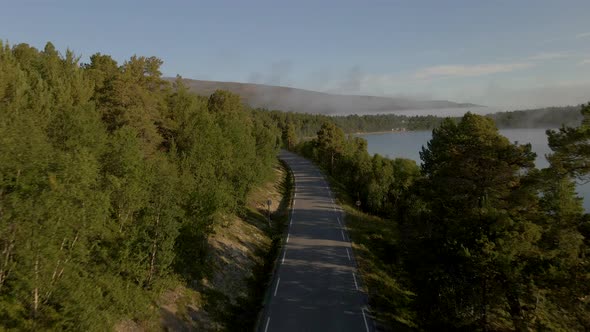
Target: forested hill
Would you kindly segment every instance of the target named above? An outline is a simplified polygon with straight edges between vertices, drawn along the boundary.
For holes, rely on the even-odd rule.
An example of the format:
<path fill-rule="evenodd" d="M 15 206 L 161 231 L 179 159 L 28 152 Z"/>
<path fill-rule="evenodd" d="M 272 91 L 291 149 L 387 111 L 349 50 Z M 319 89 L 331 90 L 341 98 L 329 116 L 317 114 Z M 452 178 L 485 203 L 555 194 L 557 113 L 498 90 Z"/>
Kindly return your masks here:
<path fill-rule="evenodd" d="M 431 130 L 441 124 L 445 118 L 433 116 L 406 116 L 394 114 L 364 115 L 330 116 L 314 114 L 305 114 L 290 112 L 272 111 L 268 112 L 260 111 L 264 113 L 270 113 L 273 118 L 284 127 L 288 123 L 292 124 L 295 134 L 299 137 L 309 138 L 314 136 L 325 122 L 333 122 L 347 134 L 378 132 L 426 130 Z M 486 115 L 486 117 L 493 119 L 499 128 L 503 129 L 510 128 L 557 128 L 563 125 L 574 126 L 579 124 L 582 119 L 580 112 L 580 106 L 566 106 L 497 113 Z M 451 118 L 458 122 L 461 118 Z"/>
<path fill-rule="evenodd" d="M 322 114 L 362 114 L 403 110 L 430 109 L 473 107 L 478 106 L 470 103 L 458 103 L 442 100 L 417 100 L 405 98 L 393 98 L 370 96 L 330 94 L 294 88 L 247 83 L 223 82 L 184 79 L 184 83 L 194 92 L 201 95 L 209 95 L 219 89 L 226 90 L 240 95 L 245 103 L 255 108 L 262 108 L 303 113 Z"/>

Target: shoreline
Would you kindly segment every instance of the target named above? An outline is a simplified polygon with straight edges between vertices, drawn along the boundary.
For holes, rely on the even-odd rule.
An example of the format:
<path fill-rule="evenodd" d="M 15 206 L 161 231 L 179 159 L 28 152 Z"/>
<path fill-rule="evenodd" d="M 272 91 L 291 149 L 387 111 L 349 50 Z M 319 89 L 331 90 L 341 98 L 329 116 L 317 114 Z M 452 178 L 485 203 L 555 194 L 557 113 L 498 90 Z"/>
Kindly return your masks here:
<path fill-rule="evenodd" d="M 360 132 L 356 132 L 348 133 L 346 134 L 353 135 L 362 135 L 379 134 L 398 133 L 402 133 L 407 132 L 418 131 L 416 130 L 392 130 L 388 131 L 378 131 Z"/>
<path fill-rule="evenodd" d="M 435 128 L 431 129 L 417 129 L 415 130 L 411 129 L 403 130 L 381 131 L 358 132 L 344 133 L 347 135 L 367 135 L 378 134 L 399 133 L 403 133 L 421 131 L 431 131 Z M 531 127 L 507 127 L 503 126 L 501 127 L 497 127 L 498 130 L 508 130 L 531 129 L 541 129 L 546 130 L 551 129 L 555 130 L 560 128 L 559 126 L 555 126 L 551 127 L 547 126 Z"/>
<path fill-rule="evenodd" d="M 345 132 L 344 135 L 352 135 L 356 136 L 365 135 L 375 135 L 380 134 L 403 133 L 421 131 L 431 131 L 434 129 L 407 129 L 405 130 L 394 130 L 386 131 L 388 130 L 379 131 L 357 132 Z M 557 129 L 561 128 L 557 126 L 552 127 L 542 126 L 540 127 L 498 127 L 498 130 L 517 129 L 545 129 L 543 130 L 552 129 Z M 300 138 L 303 140 L 308 140 L 313 139 L 317 136 L 305 136 Z"/>

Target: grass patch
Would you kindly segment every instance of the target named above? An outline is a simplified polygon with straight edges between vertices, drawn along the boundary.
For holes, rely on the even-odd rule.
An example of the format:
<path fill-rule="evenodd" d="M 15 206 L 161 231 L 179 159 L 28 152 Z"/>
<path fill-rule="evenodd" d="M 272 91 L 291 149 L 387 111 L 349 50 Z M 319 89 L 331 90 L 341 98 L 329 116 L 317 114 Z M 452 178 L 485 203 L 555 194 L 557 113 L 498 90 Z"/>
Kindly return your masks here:
<path fill-rule="evenodd" d="M 401 265 L 401 249 L 399 245 L 400 235 L 396 221 L 384 219 L 361 212 L 354 205 L 354 201 L 348 194 L 342 184 L 332 177 L 326 175 L 337 198 L 338 204 L 344 209 L 346 226 L 352 242 L 353 251 L 369 298 L 370 310 L 380 330 L 389 331 L 416 331 L 418 317 L 412 307 L 415 294 L 410 291 L 408 278 Z"/>

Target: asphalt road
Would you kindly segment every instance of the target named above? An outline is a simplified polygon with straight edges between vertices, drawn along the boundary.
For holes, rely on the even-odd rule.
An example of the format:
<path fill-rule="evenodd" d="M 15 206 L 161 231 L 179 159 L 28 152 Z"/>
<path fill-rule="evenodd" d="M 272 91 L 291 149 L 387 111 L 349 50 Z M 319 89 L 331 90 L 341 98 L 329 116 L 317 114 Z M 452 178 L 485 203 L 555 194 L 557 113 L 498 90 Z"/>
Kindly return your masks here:
<path fill-rule="evenodd" d="M 286 244 L 280 255 L 280 261 L 270 288 L 266 306 L 258 330 L 266 332 L 283 331 L 373 331 L 373 325 L 366 310 L 366 295 L 359 290 L 360 282 L 356 269 L 350 241 L 343 224 L 343 214 L 339 207 L 335 204 L 333 194 L 319 169 L 305 159 L 283 150 L 279 156 L 289 165 L 295 176 L 295 193 Z"/>

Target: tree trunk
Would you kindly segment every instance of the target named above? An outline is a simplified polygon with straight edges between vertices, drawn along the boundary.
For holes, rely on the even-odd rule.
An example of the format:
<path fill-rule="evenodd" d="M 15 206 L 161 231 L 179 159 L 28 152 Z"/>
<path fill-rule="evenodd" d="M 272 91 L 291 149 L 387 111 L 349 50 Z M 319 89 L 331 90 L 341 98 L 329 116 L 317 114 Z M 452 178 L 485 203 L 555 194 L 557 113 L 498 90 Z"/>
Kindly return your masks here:
<path fill-rule="evenodd" d="M 506 296 L 509 306 L 509 311 L 512 318 L 513 323 L 515 331 L 522 332 L 527 331 L 526 324 L 522 310 L 522 306 L 521 305 L 518 297 L 513 290 L 509 289 L 506 292 Z"/>
<path fill-rule="evenodd" d="M 11 227 L 9 240 L 8 238 L 4 244 L 2 252 L 2 260 L 0 266 L 0 290 L 1 290 L 11 271 L 11 267 L 13 252 L 15 244 L 16 230 L 16 226 L 12 223 Z"/>
<path fill-rule="evenodd" d="M 38 267 L 39 262 L 38 255 L 35 260 L 34 270 L 34 274 L 35 286 L 33 292 L 33 319 L 35 320 L 37 316 L 38 308 L 39 304 L 39 300 L 38 275 L 39 274 Z"/>
<path fill-rule="evenodd" d="M 155 263 L 157 248 L 158 228 L 160 219 L 160 215 L 158 214 L 156 218 L 156 222 L 155 229 L 156 229 L 152 247 L 150 266 L 147 280 L 146 285 L 150 285 L 155 269 Z"/>
<path fill-rule="evenodd" d="M 332 151 L 331 155 L 331 159 L 330 174 L 333 174 L 334 170 L 334 154 Z"/>
<path fill-rule="evenodd" d="M 482 278 L 482 293 L 481 314 L 481 325 L 482 331 L 486 332 L 488 331 L 487 314 L 487 280 L 484 276 L 484 278 Z"/>

